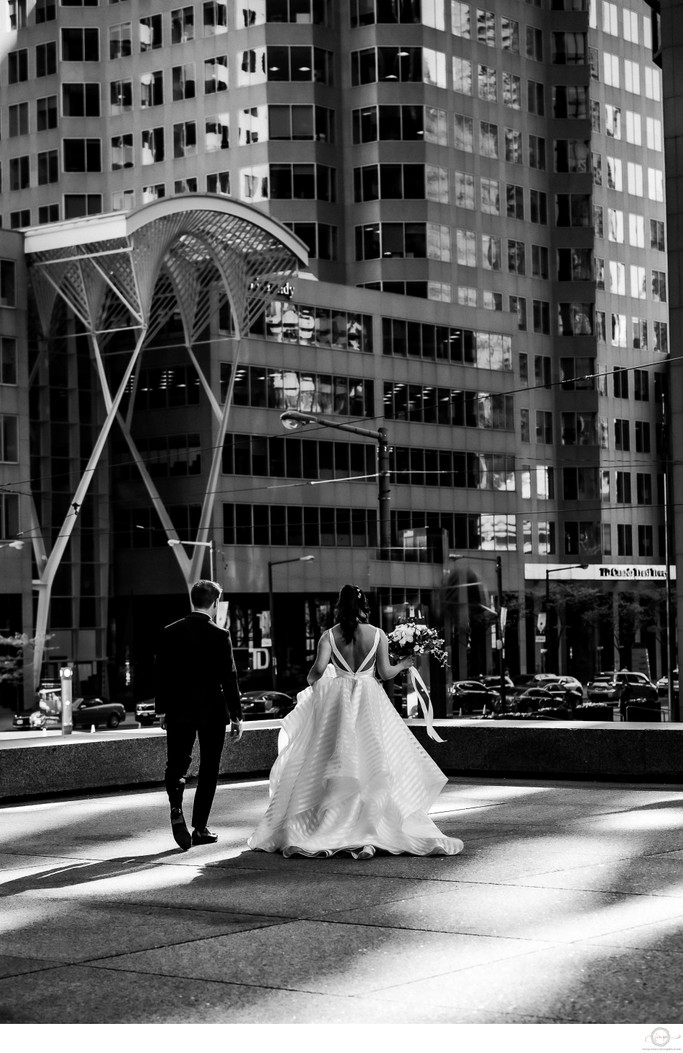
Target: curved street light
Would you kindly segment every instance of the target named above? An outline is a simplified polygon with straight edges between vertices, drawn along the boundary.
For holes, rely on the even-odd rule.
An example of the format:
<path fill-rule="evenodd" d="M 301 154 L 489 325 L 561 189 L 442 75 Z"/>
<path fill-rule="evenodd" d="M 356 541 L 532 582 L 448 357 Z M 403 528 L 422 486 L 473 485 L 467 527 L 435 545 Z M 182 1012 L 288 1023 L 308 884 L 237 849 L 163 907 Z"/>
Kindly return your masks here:
<path fill-rule="evenodd" d="M 274 601 L 272 568 L 276 566 L 300 561 L 304 562 L 316 560 L 314 555 L 308 555 L 304 556 L 296 557 L 280 560 L 268 561 L 268 580 L 270 625 L 271 657 L 271 675 L 272 689 L 277 691 L 277 665 L 275 645 L 274 622 Z"/>
<path fill-rule="evenodd" d="M 214 545 L 213 540 L 205 541 L 195 541 L 183 540 L 172 538 L 173 539 L 168 539 L 167 544 L 172 547 L 180 545 L 185 545 L 193 547 L 209 547 L 210 567 L 210 578 L 212 582 L 214 579 Z"/>
<path fill-rule="evenodd" d="M 313 424 L 349 432 L 374 439 L 378 444 L 378 462 L 379 540 L 380 558 L 386 558 L 391 548 L 390 491 L 390 469 L 388 435 L 385 427 L 374 430 L 348 423 L 336 421 L 317 414 L 305 413 L 299 411 L 289 410 L 281 414 L 280 419 L 286 429 L 292 430 L 304 425 Z"/>
<path fill-rule="evenodd" d="M 556 660 L 558 658 L 554 649 L 557 642 L 555 631 L 555 625 L 553 625 L 553 652 L 548 645 L 550 641 L 549 638 L 551 634 L 549 614 L 550 598 L 550 575 L 576 569 L 587 569 L 590 564 L 582 563 L 583 564 L 564 565 L 553 568 L 546 569 L 545 574 L 545 601 L 546 623 L 545 629 L 546 637 L 546 645 L 547 657 L 553 656 Z M 552 662 L 552 659 L 550 664 L 558 665 L 558 661 Z"/>
<path fill-rule="evenodd" d="M 502 568 L 502 560 L 500 555 L 494 556 L 481 555 L 473 556 L 448 552 L 448 558 L 452 560 L 471 559 L 475 561 L 495 561 L 496 567 L 497 611 L 492 612 L 496 617 L 496 642 L 498 654 L 498 667 L 500 682 L 500 692 L 502 709 L 505 713 L 507 689 L 505 674 L 504 648 L 503 603 Z M 485 608 L 488 612 L 491 608 Z"/>

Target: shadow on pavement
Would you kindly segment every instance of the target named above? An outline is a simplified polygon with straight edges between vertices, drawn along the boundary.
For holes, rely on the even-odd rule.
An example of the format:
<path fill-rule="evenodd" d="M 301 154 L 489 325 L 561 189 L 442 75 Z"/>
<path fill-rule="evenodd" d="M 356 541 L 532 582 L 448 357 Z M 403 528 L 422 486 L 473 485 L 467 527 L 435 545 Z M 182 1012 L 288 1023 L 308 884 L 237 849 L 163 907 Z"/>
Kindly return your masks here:
<path fill-rule="evenodd" d="M 103 861 L 89 862 L 78 861 L 70 864 L 57 866 L 39 873 L 32 873 L 0 884 L 0 896 L 5 897 L 31 891 L 38 891 L 49 888 L 66 888 L 104 879 L 119 877 L 152 869 L 165 859 L 185 854 L 178 849 L 170 849 L 163 852 L 145 856 L 126 856 Z"/>

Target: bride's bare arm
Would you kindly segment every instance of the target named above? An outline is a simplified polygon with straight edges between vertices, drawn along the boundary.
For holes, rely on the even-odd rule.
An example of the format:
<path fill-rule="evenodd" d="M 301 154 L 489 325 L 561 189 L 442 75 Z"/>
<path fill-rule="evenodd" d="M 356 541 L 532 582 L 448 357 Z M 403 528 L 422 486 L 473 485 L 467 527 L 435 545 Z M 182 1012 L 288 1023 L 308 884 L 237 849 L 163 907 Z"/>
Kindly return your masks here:
<path fill-rule="evenodd" d="M 401 672 L 407 669 L 414 664 L 414 659 L 411 658 L 403 659 L 394 664 L 389 657 L 387 635 L 382 631 L 380 631 L 380 639 L 377 651 L 376 664 L 378 674 L 381 679 L 385 681 L 394 678 Z"/>
<path fill-rule="evenodd" d="M 307 676 L 307 683 L 311 685 L 318 681 L 322 676 L 331 659 L 332 652 L 328 632 L 324 632 L 319 640 L 316 659 Z"/>

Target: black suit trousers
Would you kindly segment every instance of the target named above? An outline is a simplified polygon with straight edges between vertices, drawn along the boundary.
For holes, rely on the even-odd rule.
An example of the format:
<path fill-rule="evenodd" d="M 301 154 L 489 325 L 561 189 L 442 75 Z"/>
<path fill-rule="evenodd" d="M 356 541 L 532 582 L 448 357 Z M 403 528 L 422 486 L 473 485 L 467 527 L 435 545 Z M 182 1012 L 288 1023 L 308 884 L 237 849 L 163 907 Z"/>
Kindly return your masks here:
<path fill-rule="evenodd" d="M 199 724 L 171 717 L 167 725 L 167 762 L 165 774 L 165 783 L 171 808 L 181 806 L 186 774 L 191 764 L 192 750 L 197 737 L 199 741 L 199 771 L 192 812 L 192 827 L 202 831 L 207 825 L 216 789 L 221 757 L 225 739 L 226 727 L 222 721 L 204 721 Z"/>

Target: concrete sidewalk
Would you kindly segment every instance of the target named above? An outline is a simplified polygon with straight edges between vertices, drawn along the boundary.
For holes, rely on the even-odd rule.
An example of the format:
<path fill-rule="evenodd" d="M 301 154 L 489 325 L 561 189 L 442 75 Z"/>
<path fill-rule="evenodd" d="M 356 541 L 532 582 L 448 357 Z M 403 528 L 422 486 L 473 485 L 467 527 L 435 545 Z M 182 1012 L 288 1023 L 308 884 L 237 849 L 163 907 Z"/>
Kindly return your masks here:
<path fill-rule="evenodd" d="M 443 831 L 463 838 L 466 851 L 451 859 L 379 856 L 369 861 L 289 859 L 247 851 L 245 842 L 267 802 L 267 783 L 224 783 L 219 787 L 210 825 L 220 834 L 219 844 L 180 852 L 172 841 L 164 792 L 152 789 L 0 806 L 0 1023 L 208 1023 L 219 1024 L 632 1023 L 653 1025 L 680 1022 L 683 955 L 683 790 L 668 787 L 462 778 L 450 780 L 433 814 Z"/>

